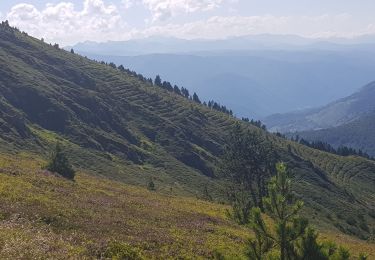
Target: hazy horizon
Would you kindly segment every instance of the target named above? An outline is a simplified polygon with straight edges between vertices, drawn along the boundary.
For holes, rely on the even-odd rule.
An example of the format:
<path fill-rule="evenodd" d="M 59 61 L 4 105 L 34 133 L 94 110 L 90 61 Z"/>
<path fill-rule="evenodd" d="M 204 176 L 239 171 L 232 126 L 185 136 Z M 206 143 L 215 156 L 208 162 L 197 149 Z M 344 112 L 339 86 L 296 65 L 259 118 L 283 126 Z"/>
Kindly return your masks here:
<path fill-rule="evenodd" d="M 110 40 L 117 41 L 155 36 L 164 36 L 185 39 L 220 39 L 237 36 L 267 34 L 290 35 L 296 35 L 311 38 L 317 38 L 328 39 L 337 37 L 354 38 L 363 35 L 375 35 L 375 20 L 371 12 L 375 7 L 375 2 L 367 0 L 362 1 L 360 5 L 352 0 L 344 2 L 337 0 L 327 2 L 322 0 L 316 1 L 308 0 L 298 1 L 294 0 L 282 1 L 270 0 L 264 1 L 246 0 L 115 0 L 111 1 L 99 0 L 18 0 L 9 2 L 0 1 L 0 19 L 5 20 L 36 37 L 43 38 L 49 42 L 57 42 L 63 45 L 71 45 L 81 42 L 88 41 L 105 42 Z"/>

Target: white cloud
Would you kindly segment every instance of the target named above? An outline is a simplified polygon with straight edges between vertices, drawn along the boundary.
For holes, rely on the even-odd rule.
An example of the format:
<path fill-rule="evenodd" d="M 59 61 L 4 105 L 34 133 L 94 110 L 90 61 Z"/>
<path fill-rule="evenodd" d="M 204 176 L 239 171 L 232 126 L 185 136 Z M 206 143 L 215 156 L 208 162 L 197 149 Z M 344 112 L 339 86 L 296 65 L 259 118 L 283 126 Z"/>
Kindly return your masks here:
<path fill-rule="evenodd" d="M 134 0 L 123 0 L 121 1 L 123 5 L 125 8 L 126 9 L 128 9 L 134 6 L 136 3 Z"/>
<path fill-rule="evenodd" d="M 61 2 L 57 4 L 48 4 L 42 9 L 29 4 L 18 4 L 12 7 L 10 11 L 2 16 L 12 24 L 38 38 L 44 37 L 47 42 L 55 42 L 65 45 L 87 40 L 97 41 L 101 42 L 111 40 L 124 40 L 155 35 L 171 36 L 188 39 L 201 38 L 222 38 L 253 34 L 295 34 L 310 37 L 353 37 L 358 35 L 375 33 L 375 21 L 363 22 L 348 14 L 309 16 L 278 16 L 270 15 L 248 16 L 240 16 L 227 13 L 227 15 L 215 16 L 215 12 L 204 13 L 199 20 L 183 23 L 184 19 L 180 19 L 180 14 L 190 14 L 196 12 L 204 12 L 210 10 L 216 10 L 221 4 L 234 2 L 238 0 L 121 0 L 122 7 L 130 8 L 135 5 L 139 5 L 136 9 L 144 7 L 144 12 L 150 11 L 154 21 L 164 20 L 164 23 L 140 24 L 130 29 L 125 20 L 127 12 L 121 13 L 125 9 L 118 5 L 108 4 L 103 0 L 84 0 L 82 9 L 78 10 L 72 2 Z M 175 23 L 178 19 L 180 23 Z"/>
<path fill-rule="evenodd" d="M 25 31 L 37 37 L 42 37 L 49 41 L 58 42 L 62 44 L 68 44 L 79 40 L 80 39 L 101 41 L 110 39 L 117 40 L 121 38 L 118 34 L 119 31 L 126 31 L 126 24 L 121 17 L 116 6 L 112 5 L 107 5 L 101 0 L 85 0 L 82 10 L 76 11 L 73 3 L 63 2 L 56 4 L 47 4 L 44 9 L 38 10 L 35 6 L 28 4 L 20 4 L 13 6 L 6 16 L 12 25 L 16 26 Z"/>
<path fill-rule="evenodd" d="M 207 19 L 181 24 L 176 24 L 170 23 L 162 25 L 154 26 L 149 27 L 141 31 L 137 31 L 133 32 L 133 37 L 146 37 L 152 35 L 162 35 L 171 36 L 188 39 L 201 38 L 212 39 L 255 34 L 294 34 L 312 38 L 329 37 L 352 37 L 364 34 L 375 33 L 375 26 L 365 26 L 361 29 L 360 25 L 353 25 L 354 18 L 346 14 L 341 14 L 337 15 L 305 16 L 274 16 L 270 15 L 258 16 L 214 16 Z"/>
<path fill-rule="evenodd" d="M 164 21 L 171 17 L 175 16 L 182 13 L 191 13 L 199 11 L 207 11 L 212 10 L 220 6 L 221 3 L 223 3 L 223 0 L 143 0 L 142 2 L 151 12 L 153 16 L 152 19 L 154 21 Z"/>

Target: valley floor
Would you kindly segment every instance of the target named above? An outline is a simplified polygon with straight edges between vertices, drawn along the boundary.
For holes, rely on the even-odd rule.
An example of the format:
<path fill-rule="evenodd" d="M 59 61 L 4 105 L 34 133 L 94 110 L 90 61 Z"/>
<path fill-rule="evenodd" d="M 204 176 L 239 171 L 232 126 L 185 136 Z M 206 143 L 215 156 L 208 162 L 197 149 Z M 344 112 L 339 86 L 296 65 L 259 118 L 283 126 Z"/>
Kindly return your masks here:
<path fill-rule="evenodd" d="M 28 259 L 51 258 L 55 259 L 78 258 L 110 258 L 119 254 L 131 254 L 141 256 L 147 259 L 206 259 L 221 255 L 229 259 L 244 259 L 245 245 L 250 235 L 247 229 L 231 222 L 226 216 L 227 206 L 193 198 L 170 196 L 153 191 L 149 191 L 145 188 L 128 185 L 85 173 L 79 171 L 75 181 L 69 181 L 42 170 L 43 161 L 28 154 L 20 154 L 14 155 L 0 154 L 0 258 L 7 259 L 24 258 Z M 322 239 L 331 239 L 351 249 L 353 253 L 366 252 L 370 254 L 370 259 L 375 258 L 375 245 L 333 231 L 321 234 Z"/>

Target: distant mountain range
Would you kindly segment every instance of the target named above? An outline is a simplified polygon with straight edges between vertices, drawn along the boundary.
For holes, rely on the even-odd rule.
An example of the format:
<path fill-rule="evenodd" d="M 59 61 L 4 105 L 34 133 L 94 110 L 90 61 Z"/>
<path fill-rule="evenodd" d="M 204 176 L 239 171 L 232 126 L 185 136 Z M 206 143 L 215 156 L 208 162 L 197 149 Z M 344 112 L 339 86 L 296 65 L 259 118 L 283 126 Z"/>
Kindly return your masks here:
<path fill-rule="evenodd" d="M 264 34 L 236 37 L 218 40 L 207 40 L 201 39 L 189 40 L 165 37 L 153 37 L 119 42 L 111 41 L 102 43 L 92 42 L 84 42 L 65 49 L 73 48 L 75 52 L 94 59 L 123 65 L 148 77 L 154 78 L 158 74 L 172 83 L 185 87 L 198 93 L 202 100 L 213 99 L 231 108 L 237 116 L 260 119 L 275 113 L 283 113 L 321 106 L 338 99 L 349 95 L 355 91 L 355 86 L 363 85 L 374 79 L 373 72 L 375 65 L 375 38 L 372 34 L 351 39 L 334 38 L 326 39 L 313 39 L 292 35 L 274 35 Z"/>
<path fill-rule="evenodd" d="M 374 51 L 375 41 L 375 35 L 366 35 L 350 39 L 344 38 L 307 38 L 295 35 L 282 35 L 261 34 L 257 35 L 251 35 L 227 38 L 225 39 L 195 39 L 189 40 L 170 37 L 153 36 L 148 38 L 134 39 L 126 41 L 115 41 L 99 42 L 87 41 L 79 43 L 73 46 L 67 46 L 66 49 L 73 48 L 81 53 L 94 53 L 99 55 L 114 56 L 128 56 L 152 54 L 161 54 L 203 52 L 209 52 L 231 50 L 241 51 L 248 50 L 305 50 L 309 49 L 318 50 L 361 50 Z"/>
<path fill-rule="evenodd" d="M 372 82 L 363 87 L 357 92 L 345 98 L 340 99 L 323 107 L 309 110 L 284 114 L 278 114 L 267 117 L 264 121 L 271 131 L 287 133 L 289 132 L 311 141 L 324 141 L 336 147 L 343 145 L 348 146 L 365 151 L 374 157 L 375 153 L 375 86 L 375 82 Z"/>
<path fill-rule="evenodd" d="M 297 51 L 275 50 L 254 50 L 252 51 L 231 51 L 203 52 L 191 54 L 153 54 L 138 56 L 110 56 L 86 53 L 88 57 L 96 59 L 123 65 L 148 77 L 154 78 L 157 74 L 177 85 L 186 87 L 198 93 L 203 100 L 215 99 L 229 107 L 239 116 L 254 118 L 261 118 L 276 113 L 282 113 L 305 108 L 321 106 L 352 93 L 356 90 L 355 86 L 363 85 L 374 79 L 373 72 L 375 65 L 375 56 L 368 52 L 360 51 L 336 51 L 314 50 Z"/>

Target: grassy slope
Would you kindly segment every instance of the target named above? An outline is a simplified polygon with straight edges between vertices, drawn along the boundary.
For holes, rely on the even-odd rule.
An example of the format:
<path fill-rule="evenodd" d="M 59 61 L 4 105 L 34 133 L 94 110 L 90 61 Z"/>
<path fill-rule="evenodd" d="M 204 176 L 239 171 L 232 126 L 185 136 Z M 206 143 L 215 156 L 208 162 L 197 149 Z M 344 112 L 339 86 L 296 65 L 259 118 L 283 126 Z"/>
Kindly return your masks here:
<path fill-rule="evenodd" d="M 77 55 L 60 50 L 17 32 L 10 33 L 0 30 L 0 65 L 0 91 L 1 149 L 9 151 L 23 151 L 27 149 L 46 156 L 51 146 L 58 140 L 63 143 L 76 167 L 91 173 L 99 174 L 118 181 L 145 186 L 152 177 L 160 191 L 177 195 L 200 196 L 206 185 L 213 196 L 219 200 L 223 197 L 223 181 L 211 175 L 216 172 L 220 154 L 225 143 L 225 137 L 236 119 L 194 103 L 174 94 L 149 85 L 127 74 Z M 375 167 L 373 163 L 360 158 L 345 158 L 331 155 L 285 141 L 249 125 L 243 125 L 271 139 L 278 151 L 280 158 L 288 163 L 296 179 L 296 192 L 307 204 L 310 218 L 322 227 L 340 230 L 364 238 L 368 237 L 375 226 L 375 220 L 369 215 L 375 208 L 374 201 Z M 356 224 L 348 224 L 348 218 L 355 218 Z M 370 232 L 363 230 L 363 224 L 367 225 Z M 289 152 L 288 143 L 293 148 Z"/>
<path fill-rule="evenodd" d="M 54 134 L 44 130 L 48 129 L 58 133 L 58 138 L 73 144 L 70 148 L 77 165 L 83 168 L 90 169 L 133 184 L 145 183 L 152 177 L 162 180 L 165 185 L 174 186 L 184 194 L 188 193 L 193 195 L 202 191 L 207 182 L 214 193 L 218 187 L 207 175 L 212 174 L 213 162 L 217 158 L 210 153 L 218 151 L 219 143 L 223 141 L 222 136 L 215 135 L 217 130 L 234 123 L 224 114 L 208 111 L 203 115 L 200 107 L 182 98 L 170 93 L 146 86 L 137 79 L 106 66 L 101 65 L 76 55 L 61 51 L 25 36 L 17 34 L 15 39 L 1 41 L 0 60 L 7 68 L 0 68 L 3 76 L 0 80 L 1 93 L 6 97 L 4 101 L 13 110 L 4 116 L 8 128 L 0 133 L 2 138 L 13 143 L 19 143 L 19 147 L 31 147 L 45 153 L 45 148 L 55 141 Z M 180 161 L 184 159 L 190 161 L 199 161 L 202 167 L 191 167 Z M 20 125 L 17 129 L 8 118 L 14 118 L 13 114 L 20 114 L 16 117 Z M 54 123 L 53 118 L 57 118 L 64 123 L 63 127 Z M 41 148 L 35 145 L 35 137 L 45 146 Z M 201 147 L 203 143 L 211 147 L 211 151 Z M 82 83 L 85 79 L 90 82 L 87 86 Z M 29 119 L 27 125 L 23 125 L 25 118 Z M 129 168 L 133 169 L 133 174 L 129 176 Z M 72 74 L 70 80 L 67 74 Z M 122 170 L 125 166 L 127 173 Z M 138 170 L 146 174 L 141 175 Z M 206 119 L 211 116 L 213 120 Z M 33 124 L 41 125 L 41 128 Z"/>
<path fill-rule="evenodd" d="M 74 183 L 40 170 L 44 162 L 34 155 L 23 153 L 15 155 L 0 154 L 0 258 L 19 258 L 23 256 L 30 258 L 46 258 L 64 259 L 68 257 L 97 257 L 104 254 L 110 243 L 114 240 L 127 243 L 141 251 L 143 256 L 150 258 L 166 259 L 179 257 L 187 259 L 211 258 L 216 251 L 231 259 L 240 259 L 244 257 L 245 242 L 251 236 L 245 228 L 235 225 L 226 218 L 225 210 L 229 207 L 188 197 L 168 196 L 142 188 L 112 181 L 80 172 Z M 320 239 L 334 239 L 339 243 L 349 247 L 355 252 L 366 251 L 375 257 L 375 247 L 371 244 L 344 235 L 326 231 Z"/>

